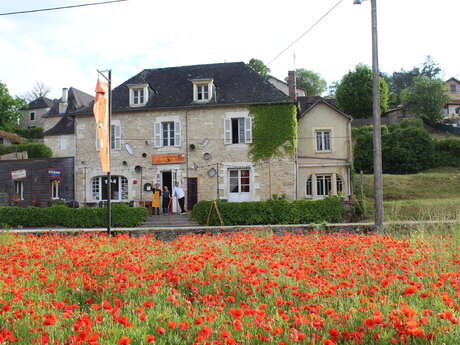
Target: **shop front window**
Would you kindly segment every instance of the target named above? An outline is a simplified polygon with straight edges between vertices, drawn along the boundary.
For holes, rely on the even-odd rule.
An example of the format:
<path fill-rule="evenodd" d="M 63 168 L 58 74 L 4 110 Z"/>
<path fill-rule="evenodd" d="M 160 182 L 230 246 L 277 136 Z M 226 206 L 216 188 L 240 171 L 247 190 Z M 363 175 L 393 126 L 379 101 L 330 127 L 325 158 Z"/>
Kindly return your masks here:
<path fill-rule="evenodd" d="M 122 176 L 111 176 L 111 200 L 116 201 L 121 201 L 128 200 L 128 181 L 126 177 Z M 98 201 L 107 200 L 108 190 L 108 180 L 106 176 L 97 176 L 92 179 L 92 199 Z"/>

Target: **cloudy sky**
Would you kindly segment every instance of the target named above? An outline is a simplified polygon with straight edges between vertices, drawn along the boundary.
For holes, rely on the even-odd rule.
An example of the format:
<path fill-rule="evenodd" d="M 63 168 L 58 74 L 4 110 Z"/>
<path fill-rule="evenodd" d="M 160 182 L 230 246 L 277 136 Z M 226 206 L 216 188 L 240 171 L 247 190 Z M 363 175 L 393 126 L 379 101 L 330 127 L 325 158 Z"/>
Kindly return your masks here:
<path fill-rule="evenodd" d="M 11 94 L 20 95 L 31 89 L 36 81 L 44 82 L 52 91 L 50 97 L 60 97 L 60 88 L 72 86 L 93 94 L 97 69 L 112 68 L 115 86 L 143 69 L 150 68 L 237 61 L 248 62 L 253 56 L 267 63 L 299 36 L 339 0 L 227 1 L 212 0 L 190 1 L 177 1 L 129 0 L 124 2 L 105 5 L 20 15 L 0 16 L 0 81 L 7 84 Z M 460 50 L 457 40 L 460 29 L 460 0 L 378 0 L 380 69 L 385 72 L 411 68 L 422 63 L 427 54 L 443 67 L 445 78 L 460 77 Z M 316 71 L 330 83 L 339 79 L 358 63 L 371 64 L 371 43 L 370 0 L 360 5 L 353 5 L 353 0 L 344 0 L 335 10 L 299 42 L 269 65 L 274 76 L 283 79 L 294 65 Z M 20 0 L 22 1 L 0 1 L 0 13 L 15 11 L 87 3 L 91 0 Z"/>

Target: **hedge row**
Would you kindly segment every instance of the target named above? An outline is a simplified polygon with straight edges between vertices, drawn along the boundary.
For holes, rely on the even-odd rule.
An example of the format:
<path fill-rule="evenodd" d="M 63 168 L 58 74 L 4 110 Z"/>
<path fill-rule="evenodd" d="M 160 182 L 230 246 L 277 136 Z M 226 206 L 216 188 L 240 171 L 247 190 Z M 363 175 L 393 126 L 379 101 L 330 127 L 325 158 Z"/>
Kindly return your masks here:
<path fill-rule="evenodd" d="M 107 225 L 106 208 L 91 208 L 87 207 L 75 209 L 60 205 L 46 208 L 30 207 L 25 208 L 13 207 L 0 207 L 0 227 L 15 227 L 19 226 L 28 227 L 57 227 L 80 228 L 104 227 Z M 124 205 L 112 204 L 112 225 L 115 227 L 133 227 L 142 223 L 147 215 L 147 210 L 143 207 L 138 207 L 134 208 Z"/>
<path fill-rule="evenodd" d="M 43 144 L 30 142 L 22 142 L 24 143 L 9 145 L 0 145 L 0 155 L 12 153 L 17 152 L 27 151 L 29 159 L 40 158 L 48 158 L 52 157 L 53 153 L 51 149 L 47 146 Z"/>
<path fill-rule="evenodd" d="M 269 224 L 305 224 L 327 222 L 339 222 L 343 220 L 345 211 L 342 201 L 339 197 L 331 197 L 321 200 L 299 200 L 291 202 L 284 200 L 273 200 L 253 202 L 216 202 L 220 211 L 225 225 L 246 225 Z M 192 218 L 201 224 L 206 224 L 208 215 L 211 205 L 211 201 L 202 201 L 193 206 Z M 220 225 L 216 212 L 213 210 L 211 218 L 210 225 Z"/>

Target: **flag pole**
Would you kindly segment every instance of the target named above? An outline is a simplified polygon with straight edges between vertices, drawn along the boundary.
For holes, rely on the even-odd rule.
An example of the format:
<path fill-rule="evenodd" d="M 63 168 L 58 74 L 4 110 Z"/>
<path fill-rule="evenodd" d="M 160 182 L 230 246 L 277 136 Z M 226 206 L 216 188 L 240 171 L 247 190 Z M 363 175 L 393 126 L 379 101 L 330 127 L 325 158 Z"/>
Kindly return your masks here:
<path fill-rule="evenodd" d="M 111 126 L 112 104 L 112 100 L 111 77 L 111 70 L 108 70 L 108 146 L 107 146 L 109 161 L 109 170 L 107 173 L 107 177 L 108 183 L 107 190 L 108 194 L 107 199 L 107 235 L 111 235 L 111 170 L 110 164 L 111 142 Z"/>

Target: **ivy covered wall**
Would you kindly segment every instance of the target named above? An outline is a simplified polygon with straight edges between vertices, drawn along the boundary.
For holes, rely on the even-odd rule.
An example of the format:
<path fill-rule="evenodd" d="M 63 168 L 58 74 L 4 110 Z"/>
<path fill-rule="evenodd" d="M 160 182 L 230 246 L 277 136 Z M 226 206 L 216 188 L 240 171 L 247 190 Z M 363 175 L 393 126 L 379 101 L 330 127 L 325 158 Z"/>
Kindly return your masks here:
<path fill-rule="evenodd" d="M 254 105 L 249 107 L 250 113 L 252 117 L 253 124 L 252 133 L 253 137 L 249 152 L 252 160 L 255 162 L 267 160 L 274 156 L 279 156 L 285 153 L 293 155 L 295 151 L 297 136 L 297 129 L 296 106 L 293 104 L 279 104 L 277 105 Z"/>

